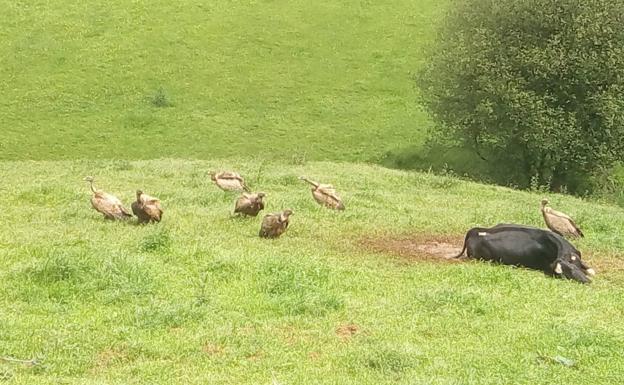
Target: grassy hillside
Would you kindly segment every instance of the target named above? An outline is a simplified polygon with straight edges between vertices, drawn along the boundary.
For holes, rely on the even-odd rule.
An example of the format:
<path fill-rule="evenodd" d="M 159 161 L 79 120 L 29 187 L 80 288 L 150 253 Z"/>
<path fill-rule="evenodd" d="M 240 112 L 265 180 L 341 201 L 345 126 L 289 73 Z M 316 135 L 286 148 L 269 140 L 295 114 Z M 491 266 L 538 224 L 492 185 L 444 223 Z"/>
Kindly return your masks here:
<path fill-rule="evenodd" d="M 107 1 L 17 2 L 0 0 L 4 22 L 0 24 L 0 74 L 2 137 L 0 141 L 0 160 L 102 158 L 145 159 L 167 157 L 202 158 L 247 155 L 287 158 L 294 156 L 312 159 L 367 160 L 377 158 L 387 150 L 419 142 L 429 120 L 416 106 L 414 88 L 410 76 L 421 60 L 423 44 L 430 40 L 431 30 L 445 3 L 431 0 L 357 1 L 177 1 Z"/>
<path fill-rule="evenodd" d="M 598 275 L 590 286 L 548 278 L 538 272 L 474 262 L 451 262 L 426 255 L 419 246 L 459 245 L 469 227 L 512 222 L 541 226 L 538 195 L 425 174 L 401 172 L 358 163 L 316 162 L 310 160 L 360 161 L 377 160 L 390 149 L 407 164 L 415 157 L 400 150 L 417 147 L 430 120 L 417 106 L 411 77 L 446 2 L 426 1 L 184 1 L 0 2 L 4 17 L 0 27 L 0 93 L 0 176 L 0 382 L 12 384 L 459 384 L 554 384 L 616 384 L 624 371 L 624 303 L 623 210 L 553 194 L 553 206 L 574 215 L 588 237 L 575 243 Z M 208 181 L 208 170 L 236 169 L 245 175 L 253 189 L 268 192 L 268 212 L 291 207 L 295 212 L 288 233 L 274 242 L 257 238 L 261 218 L 237 219 L 230 215 L 236 195 L 223 193 Z M 94 175 L 98 186 L 130 203 L 137 187 L 162 199 L 165 209 L 164 222 L 152 226 L 107 222 L 90 207 L 85 175 Z M 348 208 L 339 214 L 316 206 L 299 175 L 336 184 Z M 6 361 L 7 357 L 38 360 L 35 366 Z"/>
<path fill-rule="evenodd" d="M 474 262 L 455 263 L 417 260 L 374 251 L 361 245 L 363 237 L 380 245 L 390 239 L 410 238 L 459 240 L 468 227 L 506 222 L 542 225 L 537 206 L 541 196 L 435 176 L 387 170 L 374 166 L 331 163 L 290 164 L 225 160 L 221 162 L 164 160 L 146 161 L 0 162 L 3 179 L 0 189 L 0 356 L 41 359 L 41 364 L 33 367 L 0 361 L 0 378 L 11 384 L 418 384 L 554 384 L 617 384 L 624 369 L 623 281 L 624 211 L 553 194 L 552 205 L 575 216 L 588 237 L 576 243 L 599 276 L 589 286 L 548 278 L 538 272 Z M 295 210 L 290 229 L 281 239 L 270 241 L 257 238 L 260 219 L 230 219 L 234 197 L 209 184 L 205 172 L 216 167 L 240 169 L 254 188 L 268 192 L 268 211 L 289 207 Z M 166 211 L 163 223 L 152 227 L 108 222 L 90 208 L 88 190 L 83 175 L 94 175 L 100 187 L 129 203 L 137 187 L 162 198 Z M 297 176 L 302 174 L 336 184 L 348 208 L 342 214 L 319 208 Z M 574 368 L 556 363 L 557 355 L 576 361 Z"/>

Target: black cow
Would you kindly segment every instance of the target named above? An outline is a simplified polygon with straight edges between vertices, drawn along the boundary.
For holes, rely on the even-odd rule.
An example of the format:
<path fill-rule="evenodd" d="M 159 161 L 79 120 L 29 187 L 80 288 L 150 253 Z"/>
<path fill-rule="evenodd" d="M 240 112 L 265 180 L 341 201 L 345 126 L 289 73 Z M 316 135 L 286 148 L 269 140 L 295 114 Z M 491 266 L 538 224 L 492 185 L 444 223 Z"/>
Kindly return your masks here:
<path fill-rule="evenodd" d="M 508 265 L 521 266 L 542 271 L 546 274 L 575 280 L 584 283 L 590 282 L 588 275 L 594 275 L 594 271 L 582 262 L 580 252 L 564 238 L 550 231 L 527 226 L 511 224 L 500 224 L 490 228 L 472 228 L 467 232 L 462 252 L 454 258 L 459 258 L 467 251 L 466 257 L 497 262 Z"/>

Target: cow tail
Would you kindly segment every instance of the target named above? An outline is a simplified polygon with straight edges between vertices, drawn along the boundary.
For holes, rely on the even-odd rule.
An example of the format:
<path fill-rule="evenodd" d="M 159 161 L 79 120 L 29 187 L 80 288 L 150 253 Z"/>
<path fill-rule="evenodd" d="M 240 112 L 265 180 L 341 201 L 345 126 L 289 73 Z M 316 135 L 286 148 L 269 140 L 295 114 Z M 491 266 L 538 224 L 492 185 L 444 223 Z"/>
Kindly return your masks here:
<path fill-rule="evenodd" d="M 470 232 L 469 231 L 466 235 L 464 242 L 463 247 L 460 253 L 459 254 L 452 257 L 454 259 L 459 258 L 463 255 L 467 248 L 467 244 L 468 238 L 470 234 Z"/>

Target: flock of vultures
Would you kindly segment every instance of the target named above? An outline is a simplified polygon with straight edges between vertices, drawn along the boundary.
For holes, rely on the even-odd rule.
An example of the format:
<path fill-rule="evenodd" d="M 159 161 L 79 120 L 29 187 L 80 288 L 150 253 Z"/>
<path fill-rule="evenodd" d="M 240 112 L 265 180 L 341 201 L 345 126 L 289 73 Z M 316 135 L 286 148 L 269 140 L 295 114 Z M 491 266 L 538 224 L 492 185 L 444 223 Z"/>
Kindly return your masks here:
<path fill-rule="evenodd" d="M 473 228 L 467 232 L 462 252 L 454 258 L 462 257 L 466 251 L 467 257 L 540 270 L 549 275 L 571 279 L 583 283 L 591 282 L 589 277 L 595 272 L 581 261 L 581 254 L 565 237 L 577 238 L 585 236 L 570 216 L 548 207 L 548 199 L 542 199 L 540 208 L 545 222 L 550 231 L 528 226 L 513 224 L 500 224 L 490 228 Z M 159 199 L 149 195 L 140 190 L 136 191 L 136 201 L 131 203 L 131 214 L 118 198 L 95 187 L 93 177 L 88 176 L 84 179 L 89 182 L 92 193 L 91 203 L 93 208 L 111 220 L 124 220 L 136 216 L 140 224 L 160 222 L 163 216 L 163 209 Z M 263 192 L 251 193 L 242 176 L 234 171 L 210 172 L 211 180 L 222 190 L 242 193 L 235 201 L 234 210 L 235 215 L 256 217 L 265 207 L 264 199 L 267 195 Z M 259 236 L 263 238 L 277 238 L 286 232 L 293 211 L 289 208 L 280 212 L 265 214 L 260 227 Z M 310 185 L 313 198 L 319 204 L 332 210 L 345 210 L 345 205 L 332 185 L 315 182 L 304 177 L 298 178 Z"/>
<path fill-rule="evenodd" d="M 235 215 L 256 217 L 265 206 L 264 199 L 267 195 L 263 192 L 251 193 L 242 176 L 235 172 L 226 171 L 218 173 L 210 172 L 211 180 L 220 188 L 225 191 L 241 192 L 240 197 L 236 200 L 234 210 Z M 105 219 L 116 220 L 128 219 L 133 216 L 124 206 L 120 199 L 95 187 L 93 177 L 88 176 L 84 179 L 89 182 L 92 193 L 91 203 L 94 209 L 104 215 Z M 163 210 L 159 199 L 146 194 L 140 190 L 136 191 L 136 201 L 131 204 L 131 210 L 141 224 L 160 222 L 163 215 Z M 262 221 L 259 236 L 265 238 L 276 238 L 280 236 L 287 230 L 289 223 L 289 218 L 294 212 L 290 209 L 286 209 L 280 212 L 265 215 Z M 304 177 L 299 178 L 310 184 L 313 198 L 320 204 L 331 209 L 340 210 L 345 210 L 344 202 L 337 194 L 333 186 L 312 181 Z"/>

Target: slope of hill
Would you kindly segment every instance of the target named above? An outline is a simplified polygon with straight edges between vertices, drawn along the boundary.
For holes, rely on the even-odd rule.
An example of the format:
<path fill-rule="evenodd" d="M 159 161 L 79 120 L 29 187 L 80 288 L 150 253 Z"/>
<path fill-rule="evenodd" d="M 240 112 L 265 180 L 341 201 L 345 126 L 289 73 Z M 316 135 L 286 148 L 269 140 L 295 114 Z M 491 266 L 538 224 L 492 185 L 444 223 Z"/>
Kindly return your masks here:
<path fill-rule="evenodd" d="M 474 262 L 453 263 L 373 251 L 362 246 L 362 238 L 382 246 L 390 239 L 445 239 L 459 247 L 463 233 L 471 226 L 515 222 L 540 226 L 539 195 L 424 174 L 400 172 L 362 164 L 316 163 L 289 164 L 228 159 L 218 162 L 171 160 L 135 161 L 0 162 L 3 181 L 0 185 L 0 357 L 41 360 L 35 367 L 0 361 L 0 378 L 12 384 L 274 384 L 501 384 L 587 384 L 615 384 L 624 367 L 623 283 L 624 211 L 558 195 L 550 196 L 554 206 L 575 216 L 588 237 L 576 243 L 599 276 L 589 286 L 549 278 L 538 272 Z M 260 218 L 240 219 L 230 218 L 234 197 L 209 184 L 206 171 L 225 168 L 241 170 L 253 188 L 268 192 L 268 212 L 290 207 L 295 211 L 289 231 L 277 241 L 257 238 Z M 150 227 L 108 222 L 90 208 L 88 188 L 82 177 L 93 174 L 99 187 L 130 202 L 137 187 L 162 198 L 166 210 L 163 223 Z M 335 184 L 348 206 L 343 213 L 322 209 L 313 202 L 307 186 L 296 179 L 302 174 Z"/>
<path fill-rule="evenodd" d="M 387 150 L 419 142 L 429 120 L 417 106 L 410 74 L 418 67 L 423 49 L 444 3 L 431 0 L 396 0 L 379 3 L 368 1 L 187 1 L 99 1 L 83 2 L 66 0 L 59 2 L 3 2 L 4 22 L 0 24 L 0 74 L 2 136 L 0 140 L 0 160 L 102 158 L 145 159 L 167 157 L 202 158 L 260 154 L 264 157 L 353 160 L 375 159 Z M 139 135 L 149 135 L 152 141 L 146 141 Z"/>

